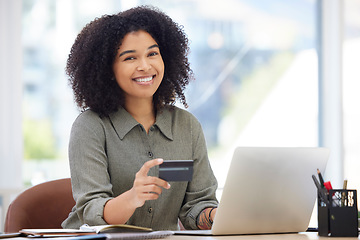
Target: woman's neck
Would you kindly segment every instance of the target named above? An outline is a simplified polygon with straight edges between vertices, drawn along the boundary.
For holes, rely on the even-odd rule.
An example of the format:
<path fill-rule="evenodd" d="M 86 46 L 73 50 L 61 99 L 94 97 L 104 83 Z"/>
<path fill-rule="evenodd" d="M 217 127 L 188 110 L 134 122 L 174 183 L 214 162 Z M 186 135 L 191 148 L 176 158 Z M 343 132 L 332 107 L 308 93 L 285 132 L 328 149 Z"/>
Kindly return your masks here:
<path fill-rule="evenodd" d="M 135 120 L 141 124 L 145 129 L 148 134 L 150 128 L 155 122 L 155 113 L 153 103 L 152 101 L 147 101 L 143 100 L 145 101 L 130 101 L 125 104 L 125 109 L 133 116 Z"/>

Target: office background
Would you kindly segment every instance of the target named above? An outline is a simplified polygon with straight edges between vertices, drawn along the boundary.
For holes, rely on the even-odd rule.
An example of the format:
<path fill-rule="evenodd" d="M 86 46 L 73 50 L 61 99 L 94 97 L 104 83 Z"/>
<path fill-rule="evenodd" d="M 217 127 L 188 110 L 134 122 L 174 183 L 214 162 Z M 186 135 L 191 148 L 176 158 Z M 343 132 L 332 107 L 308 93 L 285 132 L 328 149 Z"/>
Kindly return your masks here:
<path fill-rule="evenodd" d="M 196 79 L 187 90 L 189 109 L 202 123 L 208 144 L 210 160 L 221 188 L 224 182 L 234 146 L 323 146 L 331 148 L 331 156 L 325 175 L 336 187 L 340 187 L 344 178 L 348 179 L 349 188 L 360 189 L 360 126 L 359 92 L 360 88 L 358 61 L 360 57 L 360 0 L 227 0 L 219 1 L 197 0 L 105 0 L 100 2 L 93 0 L 0 0 L 0 228 L 0 232 L 7 203 L 20 191 L 27 187 L 45 181 L 69 176 L 67 157 L 67 146 L 71 125 L 78 114 L 64 72 L 67 56 L 77 34 L 86 23 L 104 14 L 111 14 L 140 4 L 151 4 L 160 8 L 183 26 L 191 42 L 190 60 Z"/>

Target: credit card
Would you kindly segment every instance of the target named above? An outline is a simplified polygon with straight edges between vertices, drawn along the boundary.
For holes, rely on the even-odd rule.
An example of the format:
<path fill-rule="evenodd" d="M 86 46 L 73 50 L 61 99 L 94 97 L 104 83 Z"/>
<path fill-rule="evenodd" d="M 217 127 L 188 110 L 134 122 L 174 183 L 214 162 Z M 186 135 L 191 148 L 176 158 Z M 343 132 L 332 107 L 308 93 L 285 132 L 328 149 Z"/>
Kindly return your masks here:
<path fill-rule="evenodd" d="M 159 178 L 169 182 L 172 181 L 190 181 L 192 180 L 193 172 L 193 160 L 164 160 L 162 164 L 160 165 L 159 166 Z"/>

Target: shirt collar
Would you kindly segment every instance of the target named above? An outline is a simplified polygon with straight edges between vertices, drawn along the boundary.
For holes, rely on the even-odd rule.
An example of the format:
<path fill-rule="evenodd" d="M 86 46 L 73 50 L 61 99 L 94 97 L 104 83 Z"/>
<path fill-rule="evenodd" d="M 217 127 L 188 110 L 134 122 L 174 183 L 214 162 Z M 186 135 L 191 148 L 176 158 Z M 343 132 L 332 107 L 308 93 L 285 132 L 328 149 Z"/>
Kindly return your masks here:
<path fill-rule="evenodd" d="M 161 111 L 157 113 L 155 125 L 157 126 L 164 136 L 171 140 L 173 140 L 172 126 L 173 120 L 172 121 L 173 115 L 169 107 L 164 107 L 164 108 L 160 110 Z"/>
<path fill-rule="evenodd" d="M 120 107 L 119 110 L 109 115 L 110 120 L 118 135 L 121 140 L 125 137 L 127 133 L 135 127 L 141 125 L 122 107 Z M 156 121 L 154 125 L 158 127 L 161 133 L 166 137 L 171 140 L 173 140 L 172 127 L 172 115 L 169 108 L 165 107 L 158 113 L 157 112 Z"/>

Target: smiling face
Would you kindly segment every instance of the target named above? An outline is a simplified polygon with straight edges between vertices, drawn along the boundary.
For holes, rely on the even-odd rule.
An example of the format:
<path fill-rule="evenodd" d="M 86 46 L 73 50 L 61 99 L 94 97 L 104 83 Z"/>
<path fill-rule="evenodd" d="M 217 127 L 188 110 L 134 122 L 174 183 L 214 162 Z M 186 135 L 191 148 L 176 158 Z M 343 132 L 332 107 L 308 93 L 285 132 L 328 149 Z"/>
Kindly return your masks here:
<path fill-rule="evenodd" d="M 152 38 L 150 34 L 141 30 L 140 31 L 132 32 L 126 34 L 118 50 L 116 58 L 113 64 L 113 71 L 118 84 L 125 94 L 125 100 L 126 102 L 137 99 L 143 99 L 152 100 L 154 94 L 160 85 L 164 75 L 164 64 L 159 47 L 154 39 Z"/>

